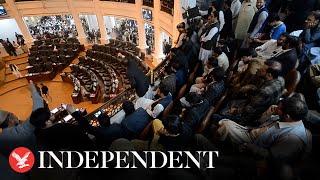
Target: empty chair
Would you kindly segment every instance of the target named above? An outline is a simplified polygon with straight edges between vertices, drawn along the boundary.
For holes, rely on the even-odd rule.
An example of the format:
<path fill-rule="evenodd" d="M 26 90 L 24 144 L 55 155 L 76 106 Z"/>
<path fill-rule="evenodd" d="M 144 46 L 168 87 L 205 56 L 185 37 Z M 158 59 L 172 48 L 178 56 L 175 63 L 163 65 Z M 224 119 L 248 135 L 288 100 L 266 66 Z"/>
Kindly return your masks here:
<path fill-rule="evenodd" d="M 40 56 L 39 61 L 43 63 L 45 63 L 49 60 L 47 60 L 47 56 Z"/>
<path fill-rule="evenodd" d="M 81 56 L 77 59 L 79 59 L 79 64 L 83 64 L 82 65 L 86 64 L 86 60 L 84 56 Z"/>
<path fill-rule="evenodd" d="M 52 62 L 46 62 L 45 65 L 45 70 L 48 71 L 53 71 Z"/>
<path fill-rule="evenodd" d="M 38 46 L 32 45 L 32 48 L 31 46 L 30 51 L 38 51 Z"/>
<path fill-rule="evenodd" d="M 94 57 L 96 59 L 101 59 L 101 53 L 99 52 L 95 52 Z"/>
<path fill-rule="evenodd" d="M 59 46 L 61 49 L 66 49 L 66 44 L 62 43 L 60 43 Z"/>
<path fill-rule="evenodd" d="M 34 44 L 37 46 L 40 46 L 44 43 L 40 40 L 36 40 L 35 42 L 34 40 Z"/>
<path fill-rule="evenodd" d="M 55 55 L 51 55 L 50 57 L 50 61 L 53 63 L 58 63 L 59 62 L 57 56 Z"/>
<path fill-rule="evenodd" d="M 29 56 L 37 56 L 38 55 L 38 51 L 35 51 L 31 50 L 29 54 Z"/>
<path fill-rule="evenodd" d="M 33 67 L 35 72 L 42 72 L 42 68 L 40 64 L 34 64 Z"/>
<path fill-rule="evenodd" d="M 110 46 L 106 46 L 105 50 L 107 54 L 111 54 L 111 50 Z"/>
<path fill-rule="evenodd" d="M 66 55 L 70 57 L 74 57 L 75 55 L 72 49 L 73 48 L 68 48 L 66 52 Z"/>
<path fill-rule="evenodd" d="M 79 66 L 75 64 L 71 64 L 70 66 L 70 70 L 71 69 L 73 73 L 78 74 L 79 70 Z"/>
<path fill-rule="evenodd" d="M 29 65 L 34 66 L 32 65 L 36 64 L 36 59 L 33 55 L 32 57 L 29 57 L 28 60 Z"/>
<path fill-rule="evenodd" d="M 73 48 L 73 44 L 71 43 L 67 43 L 66 46 L 66 48 L 71 48 L 72 49 Z"/>
<path fill-rule="evenodd" d="M 73 44 L 73 49 L 75 50 L 79 50 L 80 48 L 80 46 L 79 48 L 80 44 L 76 43 Z"/>
<path fill-rule="evenodd" d="M 92 46 L 92 50 L 95 51 L 99 51 L 99 45 L 98 44 L 95 44 Z"/>
<path fill-rule="evenodd" d="M 58 52 L 59 57 L 61 55 L 65 55 L 65 53 L 64 49 L 59 49 Z"/>
<path fill-rule="evenodd" d="M 59 62 L 63 64 L 66 64 L 67 60 L 66 56 L 64 55 L 59 55 Z"/>
<path fill-rule="evenodd" d="M 141 52 L 141 54 L 139 58 L 142 60 L 146 59 L 145 58 L 145 53 L 143 52 Z"/>
<path fill-rule="evenodd" d="M 86 56 L 91 57 L 92 59 L 93 55 L 93 51 L 90 49 L 86 51 Z"/>
<path fill-rule="evenodd" d="M 51 39 L 45 39 L 45 45 L 51 45 L 52 43 Z"/>
<path fill-rule="evenodd" d="M 111 49 L 111 53 L 110 54 L 114 56 L 116 55 L 116 48 L 114 47 L 109 48 Z"/>
<path fill-rule="evenodd" d="M 109 39 L 109 44 L 107 45 L 112 46 L 113 46 L 115 42 L 114 43 L 114 39 Z"/>

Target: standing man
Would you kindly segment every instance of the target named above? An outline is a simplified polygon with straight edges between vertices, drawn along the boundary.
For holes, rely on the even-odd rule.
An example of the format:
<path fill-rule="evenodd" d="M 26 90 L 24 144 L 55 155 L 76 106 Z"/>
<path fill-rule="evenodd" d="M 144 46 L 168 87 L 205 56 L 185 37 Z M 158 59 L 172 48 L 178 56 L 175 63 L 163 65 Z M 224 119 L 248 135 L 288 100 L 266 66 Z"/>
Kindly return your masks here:
<path fill-rule="evenodd" d="M 150 80 L 140 68 L 133 60 L 123 59 L 122 62 L 123 65 L 127 68 L 126 75 L 130 81 L 132 89 L 133 88 L 135 88 L 136 92 L 136 94 L 140 97 L 144 97 L 147 92 L 149 88 L 150 84 Z"/>
<path fill-rule="evenodd" d="M 41 92 L 42 90 L 43 97 L 46 97 L 49 101 L 49 98 L 51 102 L 52 100 L 52 99 L 48 92 L 48 87 L 41 83 Z"/>
<path fill-rule="evenodd" d="M 268 10 L 265 6 L 265 0 L 257 0 L 256 5 L 256 7 L 258 10 L 255 14 L 250 24 L 249 28 L 247 32 L 247 38 L 243 43 L 243 48 L 248 47 L 253 40 L 255 38 L 259 37 L 264 31 L 267 24 L 267 19 L 269 14 Z"/>
<path fill-rule="evenodd" d="M 201 60 L 203 65 L 205 65 L 210 55 L 211 57 L 212 53 L 213 46 L 214 48 L 219 34 L 219 28 L 218 13 L 219 12 L 215 11 L 213 13 L 208 16 L 208 21 L 203 30 L 200 36 L 201 48 L 199 54 L 199 60 Z"/>

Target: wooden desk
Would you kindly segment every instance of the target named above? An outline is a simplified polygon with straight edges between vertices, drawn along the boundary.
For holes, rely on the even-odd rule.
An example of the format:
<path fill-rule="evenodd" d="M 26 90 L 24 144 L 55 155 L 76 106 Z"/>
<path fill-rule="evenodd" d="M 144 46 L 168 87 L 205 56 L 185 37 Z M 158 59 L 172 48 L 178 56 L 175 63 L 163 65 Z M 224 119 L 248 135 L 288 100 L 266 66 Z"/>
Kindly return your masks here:
<path fill-rule="evenodd" d="M 55 78 L 55 77 L 57 73 L 53 71 L 52 72 L 48 72 L 34 73 L 29 73 L 25 75 L 25 78 L 29 81 L 31 80 L 35 82 L 42 81 L 49 81 Z"/>

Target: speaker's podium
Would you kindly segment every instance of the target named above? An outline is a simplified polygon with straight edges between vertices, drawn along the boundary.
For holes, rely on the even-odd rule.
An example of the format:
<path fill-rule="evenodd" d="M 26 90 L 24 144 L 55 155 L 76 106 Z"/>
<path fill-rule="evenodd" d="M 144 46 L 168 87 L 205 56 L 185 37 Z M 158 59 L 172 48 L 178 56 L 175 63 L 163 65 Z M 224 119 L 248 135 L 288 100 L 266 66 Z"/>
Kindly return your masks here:
<path fill-rule="evenodd" d="M 196 7 L 189 9 L 186 10 L 186 12 L 182 13 L 183 19 L 185 19 L 190 18 L 188 19 L 193 18 L 198 16 L 202 16 L 201 15 L 197 6 Z"/>

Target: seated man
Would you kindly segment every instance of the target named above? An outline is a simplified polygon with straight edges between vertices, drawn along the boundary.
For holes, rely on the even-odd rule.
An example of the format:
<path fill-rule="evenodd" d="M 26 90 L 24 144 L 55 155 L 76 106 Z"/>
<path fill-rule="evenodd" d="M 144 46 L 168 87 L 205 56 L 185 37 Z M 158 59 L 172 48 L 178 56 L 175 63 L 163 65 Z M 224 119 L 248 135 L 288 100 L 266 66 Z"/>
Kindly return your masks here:
<path fill-rule="evenodd" d="M 277 54 L 270 59 L 271 60 L 277 61 L 281 63 L 282 65 L 282 69 L 281 76 L 285 77 L 288 72 L 293 69 L 294 69 L 297 63 L 298 58 L 297 54 L 296 49 L 298 45 L 298 41 L 295 37 L 289 36 L 287 36 L 285 43 L 283 43 L 282 47 L 282 51 Z"/>
<path fill-rule="evenodd" d="M 185 98 L 185 99 L 189 104 L 191 106 L 184 111 L 183 112 L 182 118 L 184 122 L 184 123 L 188 124 L 192 131 L 196 131 L 195 130 L 198 126 L 202 120 L 204 116 L 205 116 L 209 109 L 209 103 L 207 99 L 201 97 L 201 95 L 194 93 L 188 93 Z"/>
<path fill-rule="evenodd" d="M 137 109 L 141 107 L 146 110 L 149 115 L 153 118 L 156 118 L 162 113 L 172 100 L 172 96 L 170 92 L 168 90 L 166 86 L 163 85 L 159 86 L 157 94 L 160 98 L 156 100 L 148 99 L 144 97 L 138 98 L 135 104 L 135 109 Z"/>
<path fill-rule="evenodd" d="M 168 88 L 169 92 L 173 95 L 175 95 L 176 91 L 176 77 L 171 68 L 172 67 L 166 67 L 163 73 L 164 76 L 160 83 L 160 86 L 164 86 Z"/>
<path fill-rule="evenodd" d="M 278 118 L 266 122 L 257 128 L 248 127 L 242 126 L 232 121 L 225 119 L 219 122 L 220 127 L 218 129 L 215 138 L 225 143 L 219 148 L 224 148 L 233 149 L 234 155 L 225 157 L 223 156 L 216 159 L 216 168 L 222 167 L 225 173 L 225 168 L 232 168 L 234 173 L 238 177 L 242 177 L 247 175 L 256 176 L 256 173 L 267 175 L 264 173 L 270 173 L 268 178 L 276 176 L 280 177 L 281 169 L 278 168 L 284 165 L 291 167 L 296 165 L 300 166 L 301 159 L 307 154 L 311 152 L 311 146 L 312 142 L 311 135 L 305 127 L 301 119 L 305 117 L 308 111 L 307 105 L 301 100 L 291 96 L 290 98 L 284 99 L 275 110 L 278 114 Z M 219 143 L 214 144 L 202 135 L 198 133 L 195 138 L 196 140 L 196 150 L 201 150 L 208 151 L 217 150 L 217 146 Z M 293 175 L 286 171 L 282 174 L 282 178 L 274 178 L 277 179 L 282 179 L 286 176 Z M 225 146 L 228 141 L 230 141 L 232 146 Z M 262 169 L 264 171 L 256 172 Z M 264 169 L 268 167 L 268 171 Z"/>
<path fill-rule="evenodd" d="M 307 136 L 307 133 L 302 120 L 308 113 L 308 108 L 305 102 L 295 97 L 290 97 L 282 100 L 276 110 L 279 117 L 278 119 L 265 122 L 265 123 L 257 128 L 251 128 L 242 126 L 232 121 L 225 119 L 219 122 L 219 127 L 217 131 L 217 138 L 222 141 L 223 141 L 229 138 L 234 145 L 243 145 L 246 151 L 253 153 L 254 155 L 264 159 L 268 159 L 272 157 L 278 160 L 282 160 L 286 162 L 291 162 L 300 158 L 298 158 L 306 148 L 307 144 L 310 142 Z"/>
<path fill-rule="evenodd" d="M 271 105 L 276 104 L 279 100 L 282 94 L 284 87 L 284 79 L 279 75 L 281 71 L 281 63 L 274 61 L 266 61 L 263 68 L 258 71 L 257 75 L 265 79 L 265 81 L 260 88 L 256 90 L 252 96 L 248 99 L 242 100 L 236 100 L 229 102 L 228 106 L 222 111 L 220 115 L 214 115 L 214 120 L 217 122 L 224 118 L 230 119 L 242 124 L 249 125 L 256 125 L 256 120 L 260 118 L 260 117 Z"/>
<path fill-rule="evenodd" d="M 272 39 L 266 42 L 260 46 L 258 46 L 255 50 L 259 57 L 260 57 L 266 60 L 267 59 L 269 59 L 276 55 L 278 53 L 282 51 L 282 47 L 286 42 L 288 36 L 290 36 L 286 33 L 284 33 L 280 35 L 280 37 L 276 40 Z"/>
<path fill-rule="evenodd" d="M 216 103 L 220 98 L 225 90 L 224 79 L 223 81 L 225 72 L 222 67 L 217 67 L 210 73 L 211 81 L 206 88 L 202 88 L 198 93 L 203 95 L 201 96 L 208 101 L 210 106 L 214 106 Z"/>
<path fill-rule="evenodd" d="M 133 140 L 132 143 L 134 144 L 135 150 L 140 151 L 147 150 L 170 151 L 186 150 L 186 149 L 190 143 L 193 135 L 192 130 L 189 126 L 188 124 L 184 123 L 180 120 L 179 116 L 172 115 L 168 115 L 165 119 L 161 120 L 157 119 L 153 121 L 153 128 L 154 136 L 150 145 L 150 147 L 148 141 L 137 140 Z"/>

